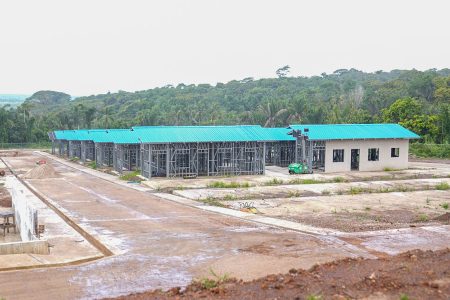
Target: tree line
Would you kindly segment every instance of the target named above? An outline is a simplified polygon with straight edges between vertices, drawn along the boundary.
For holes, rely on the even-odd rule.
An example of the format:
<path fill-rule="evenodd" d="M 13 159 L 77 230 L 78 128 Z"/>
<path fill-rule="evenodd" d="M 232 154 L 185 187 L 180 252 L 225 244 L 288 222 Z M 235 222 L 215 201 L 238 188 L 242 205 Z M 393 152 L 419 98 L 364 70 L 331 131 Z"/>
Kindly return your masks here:
<path fill-rule="evenodd" d="M 111 93 L 81 97 L 73 99 L 67 94 L 51 91 L 40 91 L 28 98 L 23 104 L 16 108 L 7 105 L 0 108 L 0 143 L 37 142 L 48 140 L 47 132 L 58 129 L 97 128 L 126 128 L 138 125 L 212 125 L 257 124 L 267 127 L 286 126 L 290 124 L 361 123 L 375 123 L 392 122 L 401 124 L 422 136 L 424 141 L 434 143 L 450 143 L 450 69 L 420 71 L 416 70 L 395 70 L 388 72 L 379 71 L 368 73 L 353 69 L 341 69 L 329 74 L 323 73 L 319 76 L 305 77 L 289 77 L 289 66 L 284 66 L 276 71 L 277 78 L 269 78 L 256 80 L 250 77 L 225 83 L 218 83 L 214 86 L 207 84 L 179 84 L 175 86 L 169 85 L 144 91 Z"/>

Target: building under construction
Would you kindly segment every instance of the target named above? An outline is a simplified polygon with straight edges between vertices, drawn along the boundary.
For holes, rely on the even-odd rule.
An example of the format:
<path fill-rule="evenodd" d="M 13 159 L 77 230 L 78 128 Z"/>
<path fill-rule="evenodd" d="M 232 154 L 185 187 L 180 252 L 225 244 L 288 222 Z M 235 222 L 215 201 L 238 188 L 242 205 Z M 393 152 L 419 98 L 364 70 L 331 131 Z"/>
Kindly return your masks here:
<path fill-rule="evenodd" d="M 338 125 L 292 125 L 286 128 L 266 128 L 256 125 L 224 126 L 140 126 L 129 129 L 65 130 L 48 133 L 52 143 L 52 153 L 84 162 L 93 161 L 100 167 L 110 167 L 119 173 L 126 171 L 140 170 L 143 177 L 178 177 L 191 178 L 200 176 L 251 175 L 265 174 L 266 165 L 285 167 L 294 162 L 302 162 L 308 165 L 311 171 L 334 172 L 357 170 L 362 171 L 381 170 L 386 167 L 399 169 L 407 168 L 409 139 L 419 138 L 417 135 L 397 124 L 340 124 Z"/>

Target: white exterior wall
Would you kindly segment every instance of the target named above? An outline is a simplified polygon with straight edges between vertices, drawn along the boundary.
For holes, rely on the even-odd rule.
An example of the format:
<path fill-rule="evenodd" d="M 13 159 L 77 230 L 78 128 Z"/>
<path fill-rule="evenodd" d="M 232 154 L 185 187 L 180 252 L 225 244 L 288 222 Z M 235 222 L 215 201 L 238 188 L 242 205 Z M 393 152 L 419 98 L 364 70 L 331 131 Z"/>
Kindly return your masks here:
<path fill-rule="evenodd" d="M 326 141 L 325 166 L 325 172 L 329 173 L 334 172 L 344 172 L 351 171 L 351 149 L 360 149 L 360 154 L 359 171 L 379 171 L 385 168 L 400 169 L 404 169 L 408 168 L 408 162 L 409 140 L 405 139 L 375 139 L 373 140 L 338 140 Z M 368 161 L 368 148 L 379 148 L 379 161 Z M 344 162 L 333 162 L 333 149 L 344 149 Z M 391 157 L 391 148 L 399 148 L 399 157 Z"/>

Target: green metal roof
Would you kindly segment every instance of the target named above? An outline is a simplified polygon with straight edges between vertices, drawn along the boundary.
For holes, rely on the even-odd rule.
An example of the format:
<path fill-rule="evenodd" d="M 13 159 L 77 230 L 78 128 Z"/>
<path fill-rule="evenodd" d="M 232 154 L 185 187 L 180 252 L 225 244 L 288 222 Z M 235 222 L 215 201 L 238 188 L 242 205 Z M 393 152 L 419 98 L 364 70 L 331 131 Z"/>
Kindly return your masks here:
<path fill-rule="evenodd" d="M 139 144 L 140 142 L 136 133 L 130 129 L 109 129 L 107 130 L 101 134 L 97 134 L 93 135 L 93 141 L 96 143 L 105 143 L 128 144 Z"/>
<path fill-rule="evenodd" d="M 172 143 L 195 142 L 234 142 L 257 141 L 266 141 L 269 137 L 266 131 L 260 125 L 241 125 L 237 126 L 147 126 L 132 127 L 142 143 Z"/>
<path fill-rule="evenodd" d="M 287 134 L 294 129 L 300 129 L 303 133 L 306 127 L 309 129 L 308 135 L 311 140 L 332 140 L 355 139 L 412 139 L 419 138 L 419 136 L 405 128 L 397 124 L 311 124 L 309 125 L 292 125 L 287 128 L 264 128 L 258 125 L 220 126 L 138 126 L 131 129 L 122 129 L 64 130 L 54 131 L 55 138 L 59 140 L 73 140 L 77 141 L 88 140 L 98 143 L 132 144 L 145 143 L 161 143 L 218 142 L 273 141 L 296 141 L 293 137 Z"/>
<path fill-rule="evenodd" d="M 298 130 L 299 128 L 304 133 L 305 128 L 309 129 L 308 136 L 310 140 L 336 140 L 359 139 L 413 139 L 420 138 L 420 136 L 398 124 L 319 124 L 312 124 L 310 125 L 290 125 L 289 128 Z"/>

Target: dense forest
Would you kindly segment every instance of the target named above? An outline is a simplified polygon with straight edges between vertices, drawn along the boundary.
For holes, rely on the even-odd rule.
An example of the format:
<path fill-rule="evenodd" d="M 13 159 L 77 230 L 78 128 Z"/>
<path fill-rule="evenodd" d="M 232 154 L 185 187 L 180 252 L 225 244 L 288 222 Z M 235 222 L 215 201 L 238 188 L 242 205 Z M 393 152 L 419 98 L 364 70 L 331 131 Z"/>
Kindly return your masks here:
<path fill-rule="evenodd" d="M 289 77 L 289 66 L 276 70 L 277 78 L 258 79 L 247 78 L 226 83 L 218 83 L 214 86 L 207 84 L 167 86 L 141 91 L 111 93 L 81 97 L 74 99 L 68 94 L 50 91 L 38 91 L 17 108 L 6 105 L 0 108 L 0 143 L 17 143 L 47 141 L 47 131 L 58 129 L 130 127 L 134 125 L 197 125 L 258 124 L 268 127 L 283 126 L 300 123 L 306 124 L 335 123 L 370 123 L 397 122 L 411 129 L 422 136 L 424 141 L 434 143 L 450 143 L 450 69 L 421 71 L 413 70 L 395 70 L 388 72 L 367 73 L 353 69 L 340 69 L 331 74 L 309 77 Z"/>

